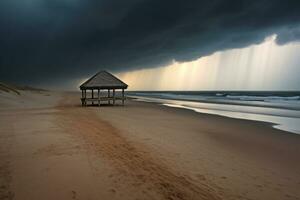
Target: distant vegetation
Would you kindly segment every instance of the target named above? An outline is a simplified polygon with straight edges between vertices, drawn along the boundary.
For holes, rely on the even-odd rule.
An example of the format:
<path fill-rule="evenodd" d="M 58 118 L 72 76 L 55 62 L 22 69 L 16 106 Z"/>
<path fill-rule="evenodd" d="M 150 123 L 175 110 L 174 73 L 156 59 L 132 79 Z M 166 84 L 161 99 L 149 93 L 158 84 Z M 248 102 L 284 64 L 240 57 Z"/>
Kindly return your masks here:
<path fill-rule="evenodd" d="M 28 86 L 17 86 L 10 84 L 8 84 L 0 82 L 0 92 L 2 91 L 6 92 L 10 92 L 14 93 L 18 95 L 20 95 L 20 90 L 24 90 L 35 91 L 39 92 L 41 91 L 45 91 L 47 90 L 32 87 Z"/>
<path fill-rule="evenodd" d="M 18 94 L 16 95 L 20 95 L 20 93 L 16 87 L 14 86 L 8 85 L 0 82 L 0 91 L 8 92 L 12 92 Z"/>

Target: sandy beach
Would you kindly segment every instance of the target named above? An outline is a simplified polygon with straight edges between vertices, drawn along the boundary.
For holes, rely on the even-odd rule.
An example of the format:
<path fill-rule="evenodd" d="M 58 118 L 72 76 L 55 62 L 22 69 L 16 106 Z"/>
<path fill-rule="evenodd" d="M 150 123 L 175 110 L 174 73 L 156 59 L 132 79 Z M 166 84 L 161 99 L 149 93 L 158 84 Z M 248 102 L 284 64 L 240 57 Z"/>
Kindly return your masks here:
<path fill-rule="evenodd" d="M 290 133 L 275 129 L 268 123 L 235 119 L 201 113 L 149 103 L 127 100 L 125 106 L 80 107 L 80 93 L 38 91 L 20 91 L 20 95 L 0 91 L 0 199 L 32 200 L 75 199 L 88 200 L 101 199 L 105 200 L 116 199 L 128 200 L 135 199 L 197 199 L 210 200 L 227 199 L 268 200 L 300 199 L 300 135 Z"/>

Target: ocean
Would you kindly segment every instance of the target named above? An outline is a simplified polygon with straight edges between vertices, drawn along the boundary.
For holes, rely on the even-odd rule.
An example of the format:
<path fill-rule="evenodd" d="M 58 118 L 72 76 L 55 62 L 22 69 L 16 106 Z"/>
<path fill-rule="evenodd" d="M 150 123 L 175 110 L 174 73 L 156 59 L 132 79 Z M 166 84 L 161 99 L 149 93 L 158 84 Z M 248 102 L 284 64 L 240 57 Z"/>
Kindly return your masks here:
<path fill-rule="evenodd" d="M 272 123 L 274 128 L 280 129 L 292 133 L 300 134 L 300 91 L 158 91 L 131 91 L 126 94 L 130 97 L 134 97 L 136 101 L 153 102 L 161 104 L 166 106 L 192 110 L 196 112 L 223 116 L 233 118 L 268 122 Z"/>

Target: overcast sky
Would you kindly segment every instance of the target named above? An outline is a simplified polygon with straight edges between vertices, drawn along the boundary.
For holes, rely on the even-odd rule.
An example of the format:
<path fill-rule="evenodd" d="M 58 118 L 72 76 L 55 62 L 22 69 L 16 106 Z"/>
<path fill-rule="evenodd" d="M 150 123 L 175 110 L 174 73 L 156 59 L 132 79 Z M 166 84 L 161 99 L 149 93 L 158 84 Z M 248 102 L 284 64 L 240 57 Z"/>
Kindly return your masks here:
<path fill-rule="evenodd" d="M 300 90 L 300 78 L 299 80 L 300 69 L 299 62 L 300 42 L 291 42 L 284 45 L 278 45 L 276 42 L 276 34 L 266 38 L 264 42 L 246 47 L 242 48 L 219 51 L 211 55 L 202 57 L 193 61 L 183 62 L 174 62 L 166 66 L 156 68 L 142 69 L 138 69 L 133 71 L 118 73 L 117 75 L 129 85 L 131 90 Z"/>
<path fill-rule="evenodd" d="M 74 81 L 84 78 L 102 69 L 108 70 L 114 73 L 123 73 L 147 68 L 152 69 L 163 66 L 168 66 L 175 62 L 181 63 L 194 61 L 211 54 L 222 51 L 245 48 L 249 46 L 262 43 L 266 37 L 276 34 L 275 44 L 279 46 L 283 46 L 300 41 L 300 0 L 194 0 L 54 0 L 0 0 L 0 80 L 20 84 L 59 86 L 68 88 Z M 299 58 L 294 65 L 300 64 Z"/>

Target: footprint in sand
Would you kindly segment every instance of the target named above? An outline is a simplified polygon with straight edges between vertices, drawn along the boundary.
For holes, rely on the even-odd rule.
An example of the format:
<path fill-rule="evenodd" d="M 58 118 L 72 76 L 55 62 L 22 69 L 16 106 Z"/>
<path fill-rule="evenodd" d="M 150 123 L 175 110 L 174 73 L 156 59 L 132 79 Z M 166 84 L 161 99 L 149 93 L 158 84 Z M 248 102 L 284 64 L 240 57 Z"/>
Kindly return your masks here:
<path fill-rule="evenodd" d="M 198 174 L 196 175 L 199 180 L 204 181 L 206 180 L 205 176 L 200 174 Z"/>
<path fill-rule="evenodd" d="M 72 199 L 76 199 L 77 194 L 75 190 L 74 192 L 72 189 Z"/>
<path fill-rule="evenodd" d="M 110 189 L 110 192 L 115 193 L 116 193 L 116 190 L 114 189 Z"/>

